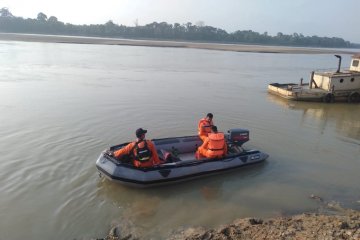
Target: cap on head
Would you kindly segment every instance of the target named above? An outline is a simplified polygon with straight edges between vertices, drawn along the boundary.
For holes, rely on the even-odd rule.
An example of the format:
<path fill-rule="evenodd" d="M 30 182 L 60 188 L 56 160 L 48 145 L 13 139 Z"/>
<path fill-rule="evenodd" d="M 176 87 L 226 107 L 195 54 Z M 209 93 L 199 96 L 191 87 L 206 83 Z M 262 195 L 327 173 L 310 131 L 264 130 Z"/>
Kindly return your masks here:
<path fill-rule="evenodd" d="M 207 116 L 208 118 L 212 119 L 213 118 L 213 114 L 212 113 L 208 113 Z"/>
<path fill-rule="evenodd" d="M 147 133 L 147 130 L 140 128 L 136 130 L 136 137 L 140 138 L 143 134 Z"/>

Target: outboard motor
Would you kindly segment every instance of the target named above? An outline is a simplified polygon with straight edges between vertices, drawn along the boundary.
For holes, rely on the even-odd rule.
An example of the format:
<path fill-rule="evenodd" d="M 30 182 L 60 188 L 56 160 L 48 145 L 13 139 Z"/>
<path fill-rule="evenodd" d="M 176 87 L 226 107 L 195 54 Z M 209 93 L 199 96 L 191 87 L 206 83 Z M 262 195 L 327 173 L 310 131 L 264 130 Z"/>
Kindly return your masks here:
<path fill-rule="evenodd" d="M 249 141 L 249 130 L 245 129 L 241 129 L 240 128 L 236 129 L 232 129 L 228 130 L 228 140 L 234 144 L 238 146 L 242 146 L 245 142 Z"/>

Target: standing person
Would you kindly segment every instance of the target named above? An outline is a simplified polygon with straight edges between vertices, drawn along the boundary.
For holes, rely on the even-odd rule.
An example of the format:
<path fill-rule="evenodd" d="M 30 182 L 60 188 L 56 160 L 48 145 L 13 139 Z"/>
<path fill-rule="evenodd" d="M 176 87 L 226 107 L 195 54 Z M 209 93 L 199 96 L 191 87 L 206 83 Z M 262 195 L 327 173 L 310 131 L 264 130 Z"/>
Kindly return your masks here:
<path fill-rule="evenodd" d="M 140 128 L 136 130 L 136 137 L 137 137 L 136 141 L 130 143 L 121 149 L 117 150 L 112 154 L 117 158 L 118 158 L 126 154 L 132 154 L 134 158 L 133 161 L 134 166 L 139 167 L 151 167 L 157 165 L 161 163 L 154 145 L 152 141 L 148 140 L 145 139 L 145 135 L 148 131 L 141 128 Z"/>
<path fill-rule="evenodd" d="M 199 137 L 202 139 L 203 143 L 208 136 L 208 135 L 211 131 L 211 126 L 213 126 L 213 115 L 212 113 L 208 113 L 206 117 L 199 120 L 198 127 L 198 133 Z"/>
<path fill-rule="evenodd" d="M 219 158 L 224 157 L 227 153 L 227 142 L 226 144 L 224 133 L 218 131 L 216 126 L 212 126 L 211 128 L 211 132 L 200 147 L 199 147 L 197 152 L 196 153 L 197 157 L 199 154 L 208 158 Z"/>

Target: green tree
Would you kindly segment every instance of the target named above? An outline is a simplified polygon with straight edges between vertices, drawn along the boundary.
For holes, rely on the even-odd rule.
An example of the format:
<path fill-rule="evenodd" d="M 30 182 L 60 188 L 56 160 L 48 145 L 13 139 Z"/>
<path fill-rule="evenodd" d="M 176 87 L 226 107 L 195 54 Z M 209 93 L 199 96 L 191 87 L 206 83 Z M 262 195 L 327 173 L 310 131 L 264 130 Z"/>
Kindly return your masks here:
<path fill-rule="evenodd" d="M 4 7 L 0 9 L 0 16 L 3 17 L 13 17 L 12 13 L 10 12 L 8 8 L 7 8 Z"/>
<path fill-rule="evenodd" d="M 47 21 L 47 17 L 44 13 L 40 12 L 39 14 L 38 12 L 37 19 L 38 21 L 45 22 Z"/>
<path fill-rule="evenodd" d="M 58 22 L 58 19 L 54 16 L 50 16 L 48 20 L 48 22 L 54 23 Z"/>

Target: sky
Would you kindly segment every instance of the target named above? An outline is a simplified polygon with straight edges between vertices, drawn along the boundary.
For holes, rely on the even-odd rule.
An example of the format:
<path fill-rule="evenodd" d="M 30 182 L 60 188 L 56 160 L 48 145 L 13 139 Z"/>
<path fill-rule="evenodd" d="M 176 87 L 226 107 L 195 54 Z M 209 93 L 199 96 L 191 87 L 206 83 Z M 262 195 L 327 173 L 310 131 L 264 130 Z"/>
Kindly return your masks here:
<path fill-rule="evenodd" d="M 230 33 L 239 30 L 251 30 L 261 33 L 268 32 L 269 35 L 275 35 L 279 32 L 286 34 L 301 33 L 306 36 L 339 37 L 354 43 L 360 43 L 360 0 L 104 0 L 100 1 L 94 0 L 0 0 L 0 8 L 7 7 L 13 15 L 26 18 L 35 18 L 39 12 L 45 13 L 48 17 L 53 16 L 57 17 L 59 21 L 75 24 L 103 24 L 110 20 L 117 24 L 134 27 L 136 20 L 140 26 L 155 22 L 179 23 L 183 24 L 189 22 L 194 24 L 201 22 L 207 25 L 223 29 Z"/>

